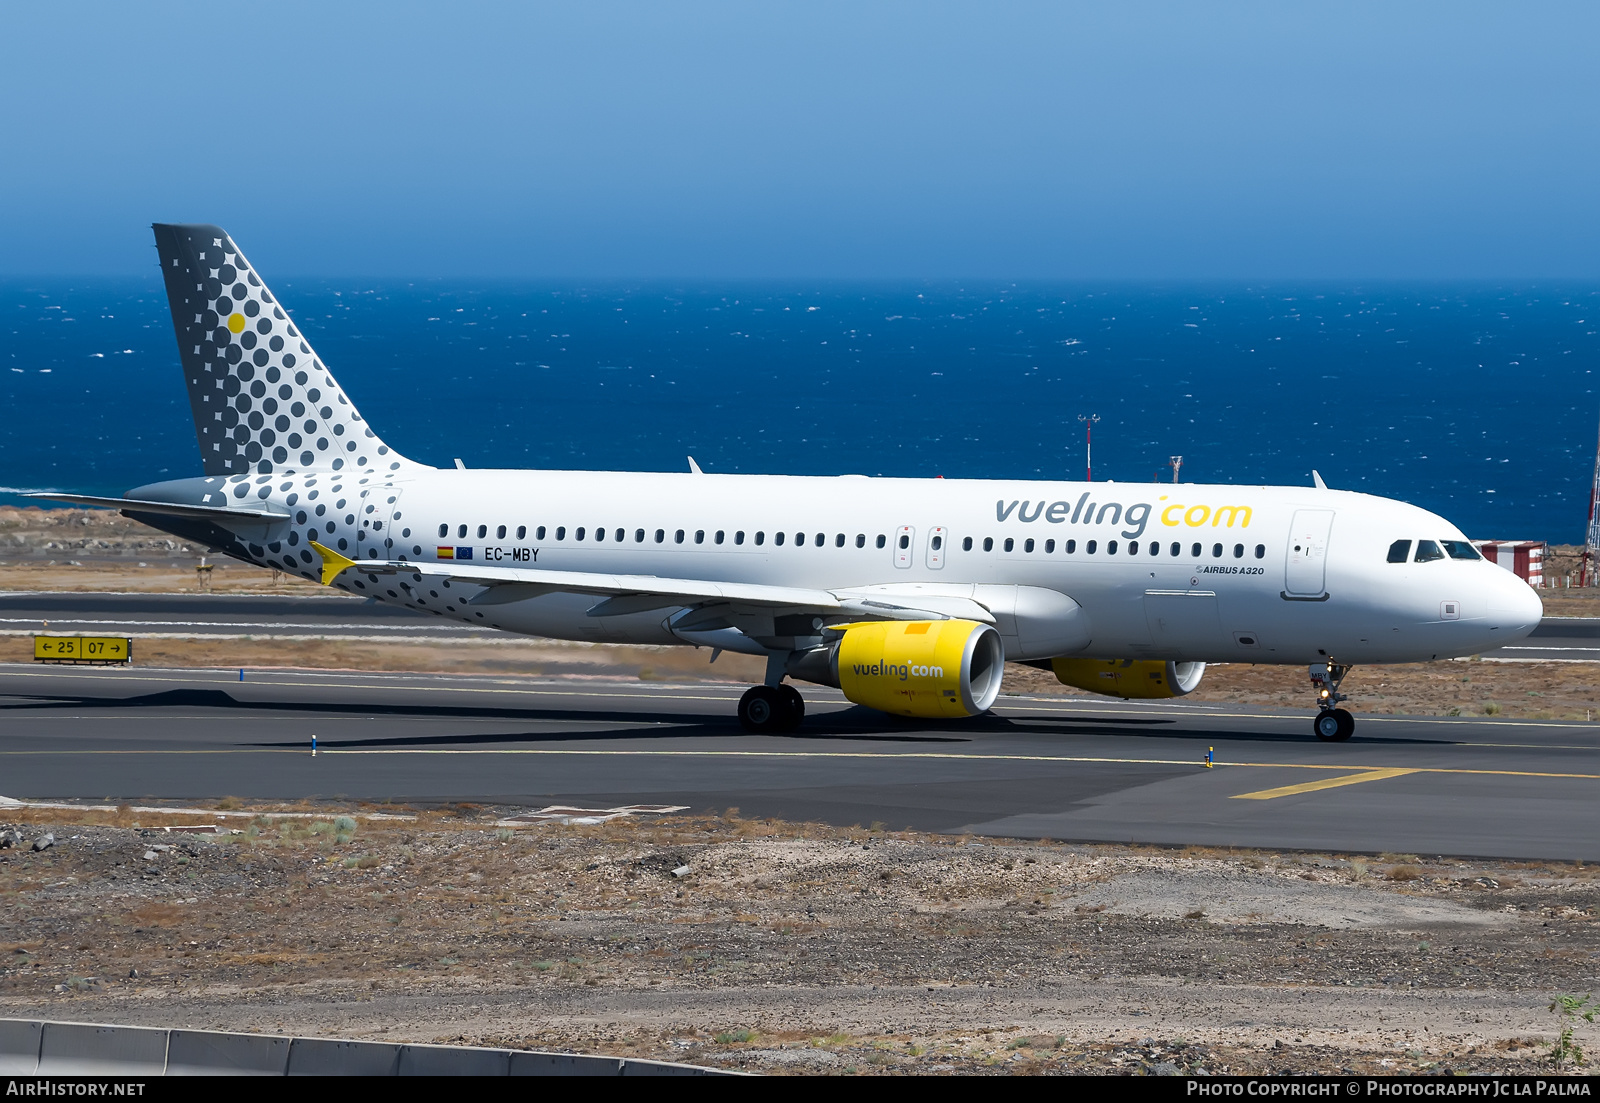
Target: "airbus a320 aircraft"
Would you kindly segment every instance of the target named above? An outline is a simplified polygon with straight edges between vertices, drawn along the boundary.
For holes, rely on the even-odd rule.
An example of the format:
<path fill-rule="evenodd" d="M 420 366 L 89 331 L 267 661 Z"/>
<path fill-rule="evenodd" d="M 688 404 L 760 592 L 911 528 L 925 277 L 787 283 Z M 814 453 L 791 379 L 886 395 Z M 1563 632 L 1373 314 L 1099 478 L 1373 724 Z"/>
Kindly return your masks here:
<path fill-rule="evenodd" d="M 154 229 L 205 475 L 139 486 L 120 498 L 50 493 L 41 497 L 120 509 L 127 516 L 244 560 L 416 610 L 517 633 L 576 640 L 701 646 L 766 657 L 766 681 L 743 694 L 738 718 L 748 732 L 788 731 L 802 722 L 805 704 L 786 677 L 835 687 L 856 704 L 917 718 L 956 718 L 985 713 L 998 696 L 1006 660 L 1047 668 L 1064 684 L 1123 698 L 1175 698 L 1191 692 L 1214 661 L 1308 665 L 1319 709 L 1312 728 L 1320 740 L 1347 740 L 1355 727 L 1339 685 L 1354 664 L 1413 662 L 1469 654 L 1519 641 L 1539 623 L 1542 603 L 1519 578 L 1482 559 L 1456 526 L 1424 509 L 1381 497 L 1310 487 L 727 475 L 652 473 L 439 469 L 400 456 L 369 428 L 284 308 L 220 227 L 158 224 Z"/>

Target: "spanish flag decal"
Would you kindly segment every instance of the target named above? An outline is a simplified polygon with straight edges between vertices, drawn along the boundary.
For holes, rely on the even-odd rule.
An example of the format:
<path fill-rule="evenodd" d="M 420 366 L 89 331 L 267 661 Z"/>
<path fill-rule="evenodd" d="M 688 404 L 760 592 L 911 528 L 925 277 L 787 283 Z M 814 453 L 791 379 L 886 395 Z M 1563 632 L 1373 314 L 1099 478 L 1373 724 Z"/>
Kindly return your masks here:
<path fill-rule="evenodd" d="M 436 557 L 441 560 L 450 560 L 454 558 L 454 547 L 436 547 Z"/>

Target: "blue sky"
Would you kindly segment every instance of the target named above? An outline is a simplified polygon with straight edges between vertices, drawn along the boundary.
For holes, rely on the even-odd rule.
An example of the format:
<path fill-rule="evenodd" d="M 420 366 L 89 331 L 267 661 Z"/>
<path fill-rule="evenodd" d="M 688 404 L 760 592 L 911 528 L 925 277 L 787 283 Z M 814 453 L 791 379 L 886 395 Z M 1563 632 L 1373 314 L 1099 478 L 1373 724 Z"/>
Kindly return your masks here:
<path fill-rule="evenodd" d="M 1600 273 L 1600 7 L 1592 4 L 802 3 L 367 4 L 12 4 L 0 19 L 0 275 L 135 274 L 153 267 L 149 222 L 219 221 L 268 272 L 329 276 L 1221 278 L 1590 278 Z"/>

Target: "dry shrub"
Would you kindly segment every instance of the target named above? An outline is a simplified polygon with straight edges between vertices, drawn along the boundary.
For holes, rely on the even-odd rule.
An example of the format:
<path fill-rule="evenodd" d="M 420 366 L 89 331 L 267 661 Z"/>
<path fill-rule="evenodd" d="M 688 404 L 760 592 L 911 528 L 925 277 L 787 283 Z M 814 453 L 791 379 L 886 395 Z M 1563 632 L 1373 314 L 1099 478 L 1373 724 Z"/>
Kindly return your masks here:
<path fill-rule="evenodd" d="M 1388 880 L 1396 882 L 1407 882 L 1419 880 L 1423 874 L 1419 868 L 1409 865 L 1397 865 L 1389 869 L 1385 875 Z"/>

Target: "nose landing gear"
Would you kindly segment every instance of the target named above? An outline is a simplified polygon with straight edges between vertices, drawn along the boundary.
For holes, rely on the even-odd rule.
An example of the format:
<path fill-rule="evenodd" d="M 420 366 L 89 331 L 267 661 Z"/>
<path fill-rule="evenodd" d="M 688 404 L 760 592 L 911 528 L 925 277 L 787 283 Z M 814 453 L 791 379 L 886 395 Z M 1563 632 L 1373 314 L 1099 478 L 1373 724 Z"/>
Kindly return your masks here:
<path fill-rule="evenodd" d="M 1355 721 L 1351 713 L 1337 705 L 1348 698 L 1338 690 L 1351 668 L 1337 663 L 1330 658 L 1325 664 L 1311 664 L 1308 674 L 1317 693 L 1319 711 L 1313 723 L 1314 734 L 1320 741 L 1344 741 L 1350 738 L 1355 728 Z"/>

